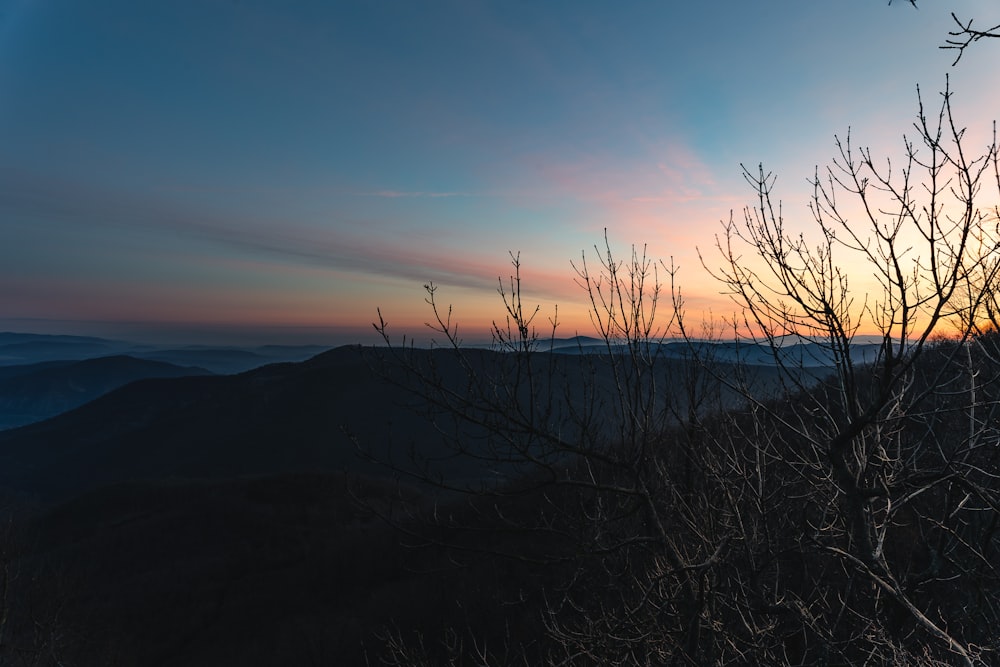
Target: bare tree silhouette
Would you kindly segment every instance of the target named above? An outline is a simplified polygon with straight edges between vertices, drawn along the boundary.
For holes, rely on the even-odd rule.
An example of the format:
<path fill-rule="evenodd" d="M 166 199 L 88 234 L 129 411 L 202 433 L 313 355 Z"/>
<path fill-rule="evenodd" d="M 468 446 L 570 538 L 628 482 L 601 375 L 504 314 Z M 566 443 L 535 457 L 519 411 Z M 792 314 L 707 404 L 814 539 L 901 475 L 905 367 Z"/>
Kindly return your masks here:
<path fill-rule="evenodd" d="M 933 114 L 920 97 L 914 136 L 904 142 L 901 163 L 878 159 L 868 150 L 837 139 L 837 159 L 814 177 L 810 224 L 791 226 L 775 196 L 775 178 L 761 167 L 743 170 L 757 202 L 724 224 L 717 241 L 718 260 L 701 260 L 738 307 L 738 317 L 697 327 L 688 322 L 675 268 L 635 248 L 621 261 L 607 241 L 573 266 L 590 306 L 600 349 L 578 348 L 575 355 L 555 354 L 555 315 L 543 335 L 534 327 L 540 309 L 523 304 L 518 255 L 512 255 L 513 275 L 498 287 L 505 316 L 495 324 L 493 352 L 464 348 L 450 309 L 439 306 L 437 287 L 427 285 L 433 328 L 444 348 L 423 356 L 393 342 L 382 317 L 375 327 L 385 336 L 387 373 L 429 402 L 451 457 L 473 460 L 499 476 L 454 482 L 417 453 L 395 469 L 446 491 L 431 508 L 390 518 L 417 543 L 448 551 L 465 568 L 472 553 L 519 562 L 533 585 L 498 603 L 539 615 L 541 637 L 509 633 L 491 644 L 472 627 L 433 637 L 387 633 L 390 663 L 511 664 L 806 664 L 823 663 L 990 664 L 1000 653 L 995 629 L 1000 623 L 1000 447 L 1000 356 L 992 327 L 1000 261 L 1000 171 L 996 141 L 975 149 L 954 116 L 948 88 Z M 725 363 L 716 355 L 721 350 L 768 352 L 770 375 L 753 376 L 747 363 Z M 879 341 L 875 355 L 862 355 L 861 333 Z M 828 361 L 821 374 L 795 349 Z"/>

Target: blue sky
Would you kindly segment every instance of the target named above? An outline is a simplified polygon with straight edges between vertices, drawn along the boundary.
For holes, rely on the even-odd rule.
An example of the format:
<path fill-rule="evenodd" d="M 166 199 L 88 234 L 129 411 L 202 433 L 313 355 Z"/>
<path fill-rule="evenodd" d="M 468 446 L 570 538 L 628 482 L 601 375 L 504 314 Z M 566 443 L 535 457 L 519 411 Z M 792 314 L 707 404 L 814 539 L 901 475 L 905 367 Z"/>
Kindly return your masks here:
<path fill-rule="evenodd" d="M 654 257 L 674 257 L 690 308 L 697 312 L 731 307 L 698 262 L 695 247 L 709 252 L 721 221 L 752 200 L 738 165 L 763 163 L 779 175 L 779 191 L 790 217 L 807 223 L 808 178 L 833 156 L 835 133 L 896 157 L 916 115 L 916 85 L 933 97 L 950 74 L 957 114 L 973 131 L 989 131 L 998 106 L 994 72 L 1000 45 L 981 44 L 952 69 L 953 54 L 938 49 L 952 25 L 949 11 L 987 23 L 998 18 L 990 0 L 910 4 L 869 0 L 682 3 L 512 2 L 304 2 L 200 0 L 196 2 L 6 0 L 0 4 L 0 328 L 197 342 L 345 342 L 367 339 L 378 306 L 397 333 L 420 331 L 427 314 L 421 285 L 433 280 L 474 339 L 501 313 L 495 281 L 509 272 L 507 251 L 521 252 L 528 296 L 547 313 L 558 302 L 565 335 L 590 332 L 570 262 L 602 239 L 604 228 L 617 249 L 647 242 Z"/>

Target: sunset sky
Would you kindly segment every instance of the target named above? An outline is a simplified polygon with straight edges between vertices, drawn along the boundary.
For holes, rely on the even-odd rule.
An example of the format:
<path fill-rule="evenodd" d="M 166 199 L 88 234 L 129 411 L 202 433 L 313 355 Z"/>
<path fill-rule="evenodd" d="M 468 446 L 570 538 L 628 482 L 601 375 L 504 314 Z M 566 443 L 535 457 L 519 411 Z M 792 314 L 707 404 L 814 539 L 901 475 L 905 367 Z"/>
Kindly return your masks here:
<path fill-rule="evenodd" d="M 1000 44 L 980 43 L 952 68 L 953 53 L 938 49 L 953 26 L 950 11 L 989 26 L 1000 22 L 995 0 L 887 2 L 880 0 L 719 0 L 715 2 L 511 2 L 447 1 L 299 2 L 254 0 L 122 1 L 0 0 L 0 330 L 96 335 L 176 342 L 367 342 L 379 307 L 395 334 L 419 332 L 428 315 L 421 285 L 433 280 L 472 340 L 501 312 L 496 279 L 509 274 L 508 251 L 521 252 L 527 300 L 548 315 L 558 302 L 563 336 L 591 333 L 571 264 L 607 234 L 618 252 L 645 242 L 652 257 L 674 258 L 690 309 L 696 313 L 733 308 L 698 262 L 696 247 L 709 257 L 721 221 L 753 200 L 739 163 L 774 170 L 788 220 L 807 227 L 808 177 L 833 157 L 835 133 L 897 158 L 916 114 L 916 87 L 935 103 L 949 73 L 958 117 L 973 132 L 985 134 L 1000 111 Z"/>

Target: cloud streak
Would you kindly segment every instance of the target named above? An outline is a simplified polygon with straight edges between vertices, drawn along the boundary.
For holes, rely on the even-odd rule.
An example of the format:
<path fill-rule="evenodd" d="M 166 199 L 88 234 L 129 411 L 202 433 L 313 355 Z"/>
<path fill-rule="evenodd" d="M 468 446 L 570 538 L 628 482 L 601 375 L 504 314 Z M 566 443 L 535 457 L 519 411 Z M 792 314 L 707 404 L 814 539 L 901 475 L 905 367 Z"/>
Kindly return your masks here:
<path fill-rule="evenodd" d="M 116 193 L 102 193 L 74 184 L 52 182 L 6 171 L 0 175 L 0 210 L 16 219 L 46 221 L 50 225 L 88 228 L 94 237 L 107 238 L 109 243 L 125 232 L 143 234 L 152 238 L 169 237 L 183 248 L 185 240 L 201 254 L 231 253 L 294 266 L 308 266 L 346 273 L 355 272 L 421 284 L 429 282 L 494 293 L 497 287 L 497 275 L 508 272 L 505 251 L 492 252 L 465 246 L 459 250 L 439 235 L 429 234 L 423 239 L 409 228 L 407 235 L 384 230 L 377 234 L 371 230 L 386 227 L 385 223 L 344 213 L 329 219 L 319 228 L 290 219 L 256 218 L 239 213 L 204 213 L 167 202 Z M 563 299 L 573 290 L 568 260 L 563 275 L 541 269 L 534 271 L 534 292 Z"/>
<path fill-rule="evenodd" d="M 429 198 L 434 199 L 441 198 L 470 197 L 476 196 L 471 193 L 461 192 L 451 192 L 445 191 L 441 192 L 425 191 L 402 191 L 385 189 L 375 191 L 358 193 L 358 196 L 386 198 L 394 199 L 399 198 Z"/>

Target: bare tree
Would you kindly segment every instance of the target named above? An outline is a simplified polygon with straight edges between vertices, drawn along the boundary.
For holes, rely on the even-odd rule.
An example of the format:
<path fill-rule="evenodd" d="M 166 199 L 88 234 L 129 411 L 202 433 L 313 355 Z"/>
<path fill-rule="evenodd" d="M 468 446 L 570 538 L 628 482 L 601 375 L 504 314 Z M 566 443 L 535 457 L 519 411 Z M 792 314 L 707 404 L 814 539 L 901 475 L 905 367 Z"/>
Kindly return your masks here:
<path fill-rule="evenodd" d="M 957 51 L 953 65 L 957 64 L 967 49 L 973 44 L 985 38 L 1000 38 L 1000 23 L 986 29 L 973 28 L 974 19 L 961 20 L 955 13 L 951 13 L 952 18 L 957 26 L 955 30 L 949 31 L 949 37 L 940 48 Z"/>
<path fill-rule="evenodd" d="M 727 477 L 712 451 L 703 447 L 706 419 L 737 399 L 737 394 L 719 385 L 705 370 L 714 368 L 711 345 L 696 345 L 680 337 L 683 300 L 674 280 L 677 270 L 634 247 L 624 261 L 615 257 L 608 239 L 574 264 L 578 283 L 589 301 L 596 338 L 556 352 L 555 316 L 545 337 L 534 327 L 539 308 L 524 307 L 518 256 L 512 255 L 513 275 L 498 286 L 506 317 L 494 324 L 492 351 L 464 348 L 450 309 L 439 307 L 435 286 L 427 285 L 432 327 L 444 349 L 420 355 L 410 348 L 389 346 L 386 368 L 428 401 L 448 445 L 450 456 L 483 463 L 485 473 L 503 471 L 502 482 L 449 478 L 416 456 L 395 470 L 446 491 L 443 502 L 465 496 L 463 511 L 433 509 L 398 523 L 418 542 L 449 547 L 458 552 L 501 552 L 513 559 L 558 566 L 537 602 L 550 642 L 536 649 L 535 659 L 610 664 L 660 664 L 668 655 L 687 655 L 695 661 L 714 652 L 711 623 L 706 621 L 706 572 L 716 563 L 729 538 L 703 522 L 712 513 L 713 491 L 704 484 L 706 474 L 718 485 Z M 489 531 L 530 536 L 530 543 L 467 538 Z M 390 344 L 388 325 L 381 318 L 376 327 Z M 396 659 L 401 641 L 393 634 Z M 464 645 L 483 645 L 473 638 Z"/>
<path fill-rule="evenodd" d="M 762 170 L 744 172 L 759 198 L 740 223 L 730 220 L 718 242 L 724 265 L 713 272 L 741 307 L 742 317 L 736 328 L 771 347 L 777 359 L 787 337 L 805 337 L 825 347 L 834 360 L 833 375 L 817 390 L 802 392 L 795 410 L 760 405 L 772 427 L 770 442 L 757 441 L 771 456 L 808 476 L 800 528 L 803 557 L 837 570 L 850 584 L 836 599 L 799 599 L 803 621 L 862 619 L 848 640 L 892 660 L 915 648 L 969 665 L 985 660 L 986 641 L 999 619 L 995 605 L 975 600 L 983 580 L 996 584 L 997 508 L 995 429 L 984 427 L 996 412 L 997 394 L 976 393 L 976 366 L 969 345 L 996 294 L 1000 239 L 996 207 L 990 200 L 1000 194 L 996 141 L 972 156 L 952 113 L 950 91 L 945 90 L 938 113 L 928 119 L 921 100 L 915 141 L 906 140 L 903 165 L 876 162 L 869 150 L 837 140 L 839 156 L 822 177 L 816 174 L 811 210 L 819 238 L 814 245 L 787 230 L 781 207 L 773 199 L 774 178 Z M 863 296 L 851 290 L 844 263 L 867 265 L 879 288 Z M 872 365 L 859 365 L 854 343 L 859 332 L 875 332 L 882 343 Z M 957 333 L 953 341 L 929 354 L 933 334 L 949 324 Z M 952 432 L 946 415 L 968 414 L 968 428 Z M 741 258 L 747 249 L 763 260 L 764 268 L 750 268 Z M 915 638 L 921 633 L 936 640 L 944 653 Z M 846 194 L 855 207 L 851 214 L 841 199 Z M 824 584 L 814 580 L 814 593 Z"/>
<path fill-rule="evenodd" d="M 957 65 L 967 49 L 975 43 L 983 39 L 1000 38 L 1000 23 L 986 29 L 973 28 L 974 18 L 963 21 L 952 11 L 951 16 L 957 28 L 948 32 L 949 36 L 939 48 L 956 51 L 956 55 L 952 65 Z M 917 0 L 906 0 L 912 7 L 917 8 Z M 890 6 L 893 0 L 888 0 Z"/>
<path fill-rule="evenodd" d="M 497 610 L 526 605 L 541 620 L 530 638 L 509 629 L 489 642 L 471 625 L 440 637 L 441 653 L 430 656 L 431 636 L 391 633 L 389 660 L 475 660 L 477 664 L 797 664 L 830 663 L 987 664 L 1000 656 L 995 630 L 1000 622 L 1000 386 L 1000 355 L 991 328 L 1000 263 L 1000 173 L 996 140 L 974 152 L 952 113 L 952 93 L 946 89 L 934 115 L 920 105 L 913 139 L 904 142 L 902 165 L 880 160 L 844 139 L 830 168 L 814 177 L 810 224 L 816 235 L 791 231 L 775 193 L 775 178 L 762 169 L 744 171 L 758 202 L 725 224 L 717 242 L 722 265 L 701 259 L 738 306 L 738 318 L 695 332 L 686 318 L 675 269 L 634 248 L 624 262 L 616 258 L 608 241 L 574 265 L 600 342 L 595 350 L 580 344 L 573 355 L 557 354 L 554 315 L 544 336 L 534 326 L 540 310 L 523 305 L 518 256 L 512 255 L 513 275 L 498 287 L 506 316 L 495 324 L 493 351 L 465 348 L 449 310 L 439 306 L 436 287 L 428 285 L 431 325 L 444 349 L 423 353 L 389 344 L 384 361 L 388 374 L 424 398 L 454 458 L 476 462 L 482 473 L 460 477 L 437 472 L 427 459 L 394 460 L 395 469 L 445 492 L 434 505 L 393 520 L 415 543 L 448 550 L 452 562 L 468 567 L 478 553 L 520 563 L 535 585 L 498 592 Z M 753 381 L 748 364 L 724 363 L 714 355 L 725 348 L 744 354 L 767 351 L 770 371 Z M 821 372 L 811 367 L 804 351 L 827 364 Z M 376 327 L 391 344 L 388 327 L 381 318 Z"/>

